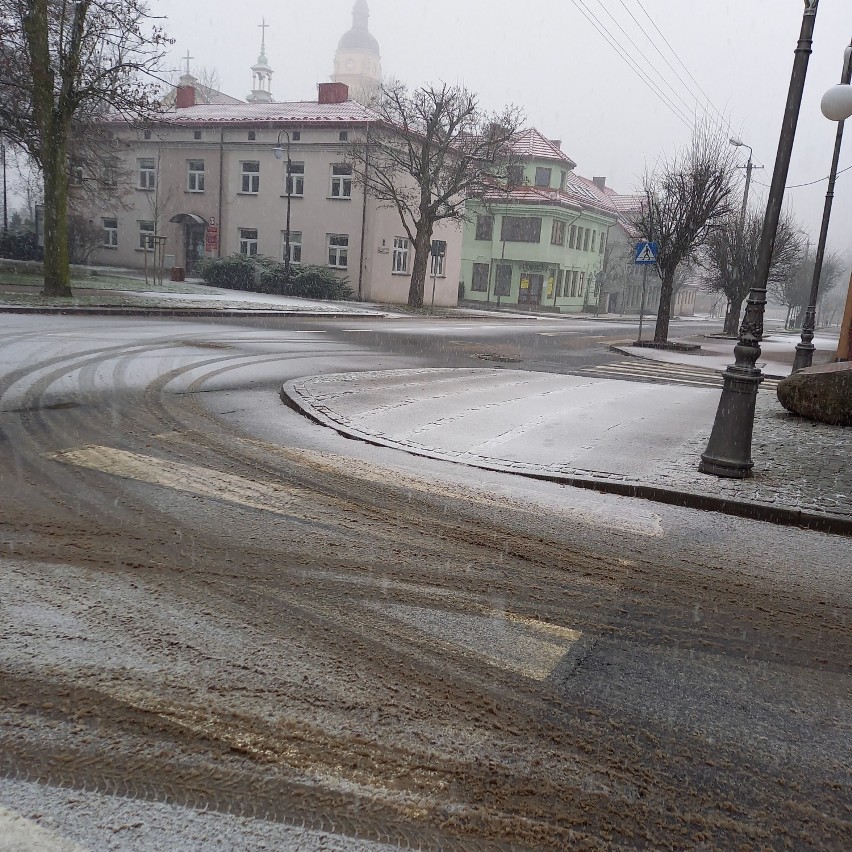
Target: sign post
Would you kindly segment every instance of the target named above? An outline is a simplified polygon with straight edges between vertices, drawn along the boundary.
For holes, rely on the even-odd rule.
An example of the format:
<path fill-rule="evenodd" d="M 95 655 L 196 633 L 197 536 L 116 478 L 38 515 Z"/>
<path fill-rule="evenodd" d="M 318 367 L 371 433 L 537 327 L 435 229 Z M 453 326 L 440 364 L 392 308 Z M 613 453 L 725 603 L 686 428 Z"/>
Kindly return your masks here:
<path fill-rule="evenodd" d="M 647 273 L 649 265 L 655 265 L 657 261 L 658 251 L 659 247 L 657 242 L 641 241 L 636 244 L 634 259 L 634 264 L 643 266 L 642 287 L 640 310 L 638 342 L 642 341 L 643 328 L 645 307 L 646 303 L 647 281 Z"/>
<path fill-rule="evenodd" d="M 432 290 L 431 307 L 433 311 L 439 262 L 438 261 L 446 256 L 446 249 L 447 245 L 446 241 L 440 240 L 432 240 L 431 247 L 431 257 L 433 284 Z"/>

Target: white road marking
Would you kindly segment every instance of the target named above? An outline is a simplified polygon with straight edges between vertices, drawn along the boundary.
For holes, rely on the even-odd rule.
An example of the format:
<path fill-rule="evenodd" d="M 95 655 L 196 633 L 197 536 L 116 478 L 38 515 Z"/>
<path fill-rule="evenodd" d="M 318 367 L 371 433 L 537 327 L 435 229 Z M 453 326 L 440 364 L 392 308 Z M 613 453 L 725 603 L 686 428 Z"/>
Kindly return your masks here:
<path fill-rule="evenodd" d="M 310 517 L 297 510 L 312 494 L 306 489 L 285 486 L 272 482 L 260 483 L 243 477 L 194 465 L 189 465 L 104 446 L 94 446 L 53 454 L 55 460 L 137 481 L 285 515 L 302 518 Z"/>
<path fill-rule="evenodd" d="M 462 652 L 474 656 L 492 666 L 539 681 L 547 679 L 583 635 L 580 631 L 524 617 L 502 610 L 488 610 L 474 613 L 435 608 L 365 600 L 365 605 L 372 610 L 399 621 L 407 627 L 428 635 L 430 643 L 455 653 Z M 383 628 L 394 630 L 387 621 Z"/>

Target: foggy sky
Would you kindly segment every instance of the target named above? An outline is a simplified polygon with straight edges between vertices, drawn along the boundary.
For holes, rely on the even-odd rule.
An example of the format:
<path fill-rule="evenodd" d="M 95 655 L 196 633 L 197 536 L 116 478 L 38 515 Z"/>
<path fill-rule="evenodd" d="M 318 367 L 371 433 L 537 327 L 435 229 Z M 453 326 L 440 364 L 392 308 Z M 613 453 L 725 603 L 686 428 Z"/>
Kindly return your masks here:
<path fill-rule="evenodd" d="M 685 106 L 656 78 L 658 86 L 688 115 L 686 124 L 672 113 L 593 28 L 571 0 L 529 0 L 523 4 L 501 0 L 370 0 L 370 28 L 381 46 L 384 73 L 413 84 L 440 80 L 464 84 L 480 94 L 484 106 L 495 109 L 512 102 L 526 110 L 527 123 L 558 139 L 584 176 L 603 175 L 620 193 L 636 190 L 645 167 L 688 141 L 696 109 L 706 109 L 699 85 L 730 124 L 730 130 L 754 148 L 755 161 L 767 167 L 754 173 L 754 200 L 764 199 L 770 179 L 803 9 L 802 0 L 633 0 L 583 0 L 619 41 L 628 41 L 603 9 L 607 9 L 633 38 L 633 44 L 689 105 Z M 353 0 L 314 0 L 305 4 L 255 0 L 154 0 L 153 8 L 167 16 L 166 29 L 175 40 L 172 65 L 189 49 L 194 65 L 218 68 L 224 91 L 244 99 L 251 87 L 250 67 L 259 53 L 261 17 L 267 18 L 267 55 L 275 72 L 272 92 L 276 100 L 315 99 L 317 82 L 328 80 L 338 39 L 350 26 Z M 852 4 L 847 0 L 822 0 L 788 185 L 808 182 L 827 176 L 836 128 L 818 110 L 823 90 L 839 81 L 844 48 L 852 38 Z M 829 245 L 852 256 L 852 169 L 838 178 Z M 810 187 L 789 190 L 784 198 L 815 243 L 826 189 L 825 181 Z M 650 33 L 655 34 L 640 8 L 640 2 L 696 80 L 694 84 L 658 35 L 654 41 L 702 102 L 699 106 L 627 14 L 626 5 Z M 840 167 L 852 165 L 852 125 L 850 121 Z"/>

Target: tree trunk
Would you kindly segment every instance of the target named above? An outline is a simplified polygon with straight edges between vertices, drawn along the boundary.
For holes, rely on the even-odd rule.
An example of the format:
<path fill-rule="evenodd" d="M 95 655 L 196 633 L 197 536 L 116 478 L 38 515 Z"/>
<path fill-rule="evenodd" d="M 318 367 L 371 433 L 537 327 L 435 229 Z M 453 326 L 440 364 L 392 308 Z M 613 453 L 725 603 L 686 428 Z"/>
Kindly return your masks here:
<path fill-rule="evenodd" d="M 408 305 L 417 308 L 422 307 L 424 302 L 425 281 L 428 270 L 431 253 L 432 227 L 431 223 L 420 222 L 416 230 L 414 246 L 415 250 L 408 300 Z"/>
<path fill-rule="evenodd" d="M 673 292 L 675 269 L 671 269 L 667 271 L 662 280 L 659 306 L 655 330 L 654 341 L 658 343 L 666 342 L 668 338 Z"/>
<path fill-rule="evenodd" d="M 726 315 L 725 322 L 723 330 L 723 334 L 734 336 L 738 335 L 741 314 L 742 300 L 730 300 L 728 311 Z"/>
<path fill-rule="evenodd" d="M 67 217 L 68 177 L 66 158 L 66 141 L 63 134 L 61 130 L 53 133 L 43 161 L 44 177 L 44 296 L 71 296 L 70 279 Z"/>
<path fill-rule="evenodd" d="M 792 306 L 788 306 L 788 310 L 787 315 L 785 321 L 785 330 L 788 330 L 790 326 L 791 316 L 793 308 Z"/>

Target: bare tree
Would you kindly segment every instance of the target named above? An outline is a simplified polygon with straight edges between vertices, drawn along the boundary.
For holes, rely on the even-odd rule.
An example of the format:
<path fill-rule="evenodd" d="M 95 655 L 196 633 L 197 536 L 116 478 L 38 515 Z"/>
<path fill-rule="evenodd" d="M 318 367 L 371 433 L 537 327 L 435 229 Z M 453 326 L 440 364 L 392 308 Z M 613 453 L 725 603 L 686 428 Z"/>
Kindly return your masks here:
<path fill-rule="evenodd" d="M 196 90 L 198 103 L 208 104 L 212 103 L 213 97 L 221 91 L 221 78 L 218 69 L 212 66 L 203 66 L 196 69 L 194 75 L 198 83 Z"/>
<path fill-rule="evenodd" d="M 619 303 L 623 313 L 624 294 L 631 281 L 632 273 L 634 268 L 632 248 L 619 240 L 608 240 L 605 247 L 601 270 L 599 274 L 600 290 L 598 309 L 604 312 L 608 310 L 610 294 L 620 294 Z"/>
<path fill-rule="evenodd" d="M 667 341 L 677 268 L 681 263 L 695 260 L 699 250 L 706 241 L 712 226 L 730 212 L 733 183 L 733 150 L 726 139 L 707 123 L 697 125 L 689 147 L 672 158 L 661 163 L 653 173 L 646 173 L 643 183 L 644 205 L 637 224 L 646 238 L 659 244 L 657 266 L 662 284 L 654 340 L 659 343 Z"/>
<path fill-rule="evenodd" d="M 789 274 L 781 279 L 768 284 L 768 292 L 773 300 L 787 307 L 787 314 L 784 328 L 794 327 L 797 317 L 800 324 L 804 317 L 804 311 L 808 303 L 815 265 L 815 255 L 809 251 L 807 254 L 799 254 L 798 261 L 792 268 Z M 826 253 L 820 275 L 820 286 L 818 302 L 833 288 L 840 278 L 842 271 L 841 257 L 835 252 L 831 251 Z"/>
<path fill-rule="evenodd" d="M 70 262 L 76 264 L 86 264 L 94 250 L 103 244 L 103 230 L 101 226 L 90 218 L 81 213 L 70 213 L 67 220 L 69 257 Z"/>
<path fill-rule="evenodd" d="M 70 158 L 74 131 L 81 139 L 106 113 L 132 121 L 150 114 L 156 109 L 156 75 L 168 42 L 142 0 L 0 0 L 0 130 L 36 162 L 43 176 L 45 207 L 44 293 L 48 295 L 70 295 L 67 217 Z"/>
<path fill-rule="evenodd" d="M 520 110 L 510 107 L 498 114 L 481 111 L 476 96 L 460 86 L 424 86 L 411 92 L 400 82 L 384 83 L 371 107 L 380 120 L 370 128 L 366 140 L 356 140 L 347 147 L 347 158 L 353 168 L 353 177 L 376 199 L 396 208 L 405 231 L 414 247 L 414 256 L 408 300 L 409 306 L 422 307 L 434 227 L 442 221 L 460 223 L 465 219 L 465 199 L 480 197 L 497 182 L 506 180 L 505 169 L 511 158 L 510 143 L 521 122 Z"/>
<path fill-rule="evenodd" d="M 764 217 L 762 212 L 750 211 L 744 220 L 731 212 L 711 229 L 700 261 L 707 274 L 703 284 L 706 291 L 724 294 L 728 301 L 728 308 L 725 318 L 724 333 L 733 336 L 738 333 L 742 303 L 748 294 L 756 275 L 759 246 Z M 768 287 L 782 286 L 795 272 L 801 260 L 802 248 L 795 224 L 789 216 L 782 216 L 778 226 L 769 273 Z"/>

